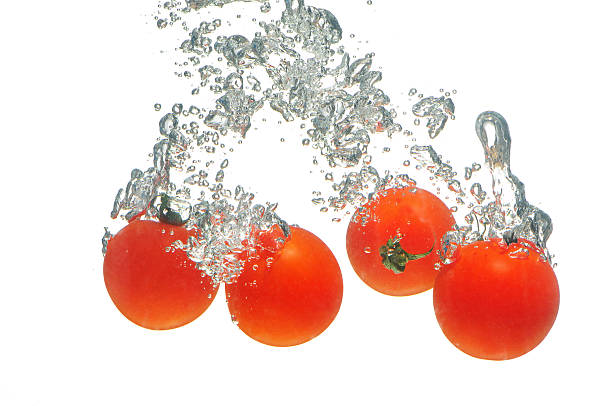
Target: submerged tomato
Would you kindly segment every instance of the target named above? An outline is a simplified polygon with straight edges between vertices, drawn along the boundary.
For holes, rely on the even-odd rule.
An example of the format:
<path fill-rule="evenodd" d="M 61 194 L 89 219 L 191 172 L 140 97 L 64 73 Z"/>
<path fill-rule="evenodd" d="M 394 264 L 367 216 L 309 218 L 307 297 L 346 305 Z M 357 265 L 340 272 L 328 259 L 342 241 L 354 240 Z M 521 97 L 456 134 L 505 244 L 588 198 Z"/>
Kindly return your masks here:
<path fill-rule="evenodd" d="M 189 234 L 184 228 L 151 221 L 136 220 L 130 223 L 109 240 L 104 261 L 104 278 L 109 295 L 122 314 L 137 325 L 150 329 L 159 330 L 172 329 L 186 324 L 197 318 L 208 308 L 215 296 L 218 288 L 208 276 L 202 277 L 200 272 L 182 249 L 168 249 L 177 240 L 187 241 Z"/>
<path fill-rule="evenodd" d="M 245 265 L 244 270 L 234 283 L 225 285 L 228 307 L 233 319 L 241 330 L 250 337 L 262 343 L 274 346 L 292 346 L 307 342 L 321 333 L 331 324 L 339 310 L 342 301 L 343 285 L 339 266 L 333 254 L 325 244 L 313 234 L 301 228 L 291 227 L 291 235 L 279 252 L 274 254 L 262 251 L 257 259 L 251 259 Z"/>
<path fill-rule="evenodd" d="M 504 360 L 521 356 L 537 346 L 545 337 L 555 321 L 559 305 L 559 287 L 554 271 L 548 262 L 541 258 L 540 252 L 532 244 L 522 241 L 507 245 L 498 239 L 490 241 L 481 241 L 460 247 L 456 261 L 442 269 L 436 280 L 433 293 L 434 310 L 439 324 L 447 338 L 459 349 L 474 357 L 495 360 Z"/>
<path fill-rule="evenodd" d="M 425 190 L 412 187 L 385 190 L 379 193 L 355 213 L 348 227 L 346 239 L 346 246 L 349 259 L 358 276 L 369 286 L 382 293 L 395 296 L 403 296 L 415 294 L 430 289 L 433 285 L 436 273 L 434 266 L 439 260 L 440 241 L 443 235 L 452 228 L 455 223 L 452 213 L 440 199 Z"/>

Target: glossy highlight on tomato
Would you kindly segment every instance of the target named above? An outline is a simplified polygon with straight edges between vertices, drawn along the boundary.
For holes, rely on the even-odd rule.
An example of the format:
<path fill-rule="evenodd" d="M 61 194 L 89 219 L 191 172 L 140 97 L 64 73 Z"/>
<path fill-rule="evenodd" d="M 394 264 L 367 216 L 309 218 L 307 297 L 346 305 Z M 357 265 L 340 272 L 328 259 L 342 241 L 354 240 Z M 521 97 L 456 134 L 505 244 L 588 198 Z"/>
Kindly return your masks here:
<path fill-rule="evenodd" d="M 555 322 L 560 299 L 558 282 L 551 266 L 541 255 L 539 249 L 525 239 L 508 245 L 498 238 L 490 241 L 480 241 L 458 248 L 455 262 L 443 268 L 436 279 L 433 294 L 434 309 L 439 324 L 446 337 L 460 350 L 474 357 L 492 360 L 505 360 L 519 357 L 536 347 L 546 336 Z"/>
<path fill-rule="evenodd" d="M 228 306 L 232 318 L 243 332 L 255 340 L 268 345 L 282 347 L 298 345 L 308 341 L 322 333 L 331 324 L 338 312 L 342 301 L 343 287 L 341 271 L 333 254 L 323 241 L 308 231 L 297 227 L 291 227 L 291 236 L 277 253 L 262 251 L 259 256 L 246 262 L 244 270 L 234 283 L 226 284 L 226 294 Z"/>
<path fill-rule="evenodd" d="M 402 188 L 394 188 L 378 192 L 375 197 L 356 211 L 348 227 L 346 238 L 346 248 L 349 259 L 357 275 L 370 287 L 384 294 L 395 296 L 406 296 L 422 292 L 432 288 L 436 274 L 435 264 L 439 261 L 440 240 L 445 233 L 451 230 L 455 223 L 452 213 L 439 198 L 425 190 L 411 186 Z"/>
<path fill-rule="evenodd" d="M 185 242 L 190 234 L 185 228 L 152 221 L 135 220 L 130 223 L 109 240 L 104 261 L 104 279 L 109 295 L 116 306 L 125 317 L 141 327 L 156 330 L 166 330 L 182 326 L 196 319 L 210 306 L 218 289 L 209 276 L 203 276 L 183 250 L 170 248 L 173 243 L 178 240 Z"/>

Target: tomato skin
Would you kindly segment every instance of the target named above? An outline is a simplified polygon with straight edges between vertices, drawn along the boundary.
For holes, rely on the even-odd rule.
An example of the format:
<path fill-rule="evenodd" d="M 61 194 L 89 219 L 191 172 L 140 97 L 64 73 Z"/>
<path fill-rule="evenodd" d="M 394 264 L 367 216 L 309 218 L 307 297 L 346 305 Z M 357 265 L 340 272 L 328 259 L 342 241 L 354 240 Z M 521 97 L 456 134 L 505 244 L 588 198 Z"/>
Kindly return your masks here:
<path fill-rule="evenodd" d="M 356 211 L 347 229 L 346 246 L 348 257 L 357 275 L 370 287 L 381 293 L 394 296 L 406 296 L 432 289 L 437 271 L 434 266 L 439 259 L 440 240 L 445 233 L 451 230 L 455 223 L 452 213 L 440 199 L 427 191 L 414 187 L 398 188 L 381 191 L 377 196 Z M 409 261 L 403 273 L 396 273 L 383 264 L 379 248 L 398 235 L 398 231 L 402 237 L 399 243 L 402 249 L 411 254 L 422 254 L 427 252 L 433 247 L 430 254 L 422 258 Z M 365 216 L 369 216 L 365 224 L 361 224 Z"/>
<path fill-rule="evenodd" d="M 318 237 L 306 230 L 291 226 L 291 236 L 278 253 L 261 252 L 259 258 L 249 260 L 245 265 L 244 270 L 234 283 L 226 284 L 226 296 L 229 310 L 232 318 L 243 332 L 255 340 L 268 345 L 282 347 L 298 345 L 308 341 L 322 333 L 331 324 L 338 312 L 341 304 L 343 291 L 342 275 L 338 264 L 332 252 Z M 267 258 L 271 258 L 271 266 L 267 266 Z"/>
<path fill-rule="evenodd" d="M 433 294 L 434 309 L 439 324 L 447 338 L 460 350 L 474 357 L 492 360 L 505 360 L 519 357 L 536 347 L 546 336 L 554 323 L 558 311 L 560 298 L 558 282 L 551 265 L 540 257 L 540 252 L 528 244 L 513 243 L 508 245 L 497 239 L 489 241 L 480 241 L 459 248 L 457 260 L 443 268 L 436 279 Z M 520 249 L 528 251 L 528 255 L 515 253 Z"/>
<path fill-rule="evenodd" d="M 131 321 L 142 327 L 154 330 L 166 330 L 182 326 L 194 320 L 204 312 L 212 302 L 218 289 L 208 276 L 202 277 L 200 272 L 182 249 L 165 250 L 178 240 L 185 242 L 189 236 L 189 232 L 184 228 L 151 221 L 136 220 L 130 223 L 109 240 L 104 261 L 104 280 L 111 299 L 122 314 Z"/>

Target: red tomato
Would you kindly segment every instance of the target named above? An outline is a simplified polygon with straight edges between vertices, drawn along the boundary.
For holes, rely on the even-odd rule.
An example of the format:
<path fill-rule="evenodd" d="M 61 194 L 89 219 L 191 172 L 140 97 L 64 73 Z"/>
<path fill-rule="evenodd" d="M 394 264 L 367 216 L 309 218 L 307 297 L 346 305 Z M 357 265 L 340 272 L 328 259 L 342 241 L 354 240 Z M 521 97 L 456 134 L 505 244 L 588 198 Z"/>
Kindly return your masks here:
<path fill-rule="evenodd" d="M 439 260 L 440 241 L 443 235 L 453 227 L 455 223 L 452 213 L 438 197 L 424 190 L 413 187 L 397 188 L 382 191 L 362 207 L 356 211 L 348 227 L 346 239 L 346 246 L 349 259 L 358 276 L 370 287 L 384 294 L 396 296 L 412 295 L 432 288 L 437 271 L 433 267 Z"/>
<path fill-rule="evenodd" d="M 167 249 L 177 240 L 186 241 L 190 233 L 184 228 L 151 221 L 137 220 L 130 223 L 109 240 L 104 261 L 104 278 L 109 295 L 122 314 L 137 325 L 154 330 L 172 329 L 186 324 L 194 320 L 208 308 L 215 296 L 218 289 L 208 276 L 202 277 L 200 272 L 182 249 Z"/>
<path fill-rule="evenodd" d="M 333 254 L 325 244 L 313 234 L 301 228 L 291 227 L 291 235 L 279 252 L 272 254 L 264 250 L 257 258 L 247 260 L 243 271 L 234 283 L 226 284 L 226 293 L 229 310 L 238 327 L 251 338 L 265 344 L 282 347 L 297 345 L 308 341 L 320 334 L 331 324 L 339 310 L 342 301 L 343 285 L 339 266 Z"/>
<path fill-rule="evenodd" d="M 433 293 L 433 299 L 435 314 L 444 334 L 457 348 L 474 357 L 495 360 L 505 360 L 521 356 L 536 347 L 545 337 L 554 323 L 559 308 L 559 289 L 556 277 L 550 264 L 541 258 L 539 250 L 524 240 L 508 245 L 498 239 L 489 241 L 479 241 L 466 246 L 459 247 L 456 261 L 442 269 L 436 280 Z"/>

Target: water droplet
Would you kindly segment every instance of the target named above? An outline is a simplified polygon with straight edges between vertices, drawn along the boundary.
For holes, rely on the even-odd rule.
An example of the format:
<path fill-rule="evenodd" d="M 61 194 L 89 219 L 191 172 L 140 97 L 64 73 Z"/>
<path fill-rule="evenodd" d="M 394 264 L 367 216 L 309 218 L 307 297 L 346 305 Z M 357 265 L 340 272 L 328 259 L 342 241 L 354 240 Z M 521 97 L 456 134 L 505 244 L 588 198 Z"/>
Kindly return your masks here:
<path fill-rule="evenodd" d="M 181 114 L 183 110 L 183 105 L 180 103 L 175 103 L 172 108 L 172 112 L 175 114 Z"/>
<path fill-rule="evenodd" d="M 265 3 L 261 6 L 260 7 L 260 11 L 263 13 L 267 13 L 271 10 L 271 6 L 269 2 L 263 2 Z"/>
<path fill-rule="evenodd" d="M 448 189 L 456 193 L 461 193 L 462 191 L 462 189 L 459 181 L 455 180 L 451 180 L 448 184 Z"/>
<path fill-rule="evenodd" d="M 466 167 L 464 176 L 465 180 L 470 180 L 472 176 L 473 171 L 472 168 Z"/>

